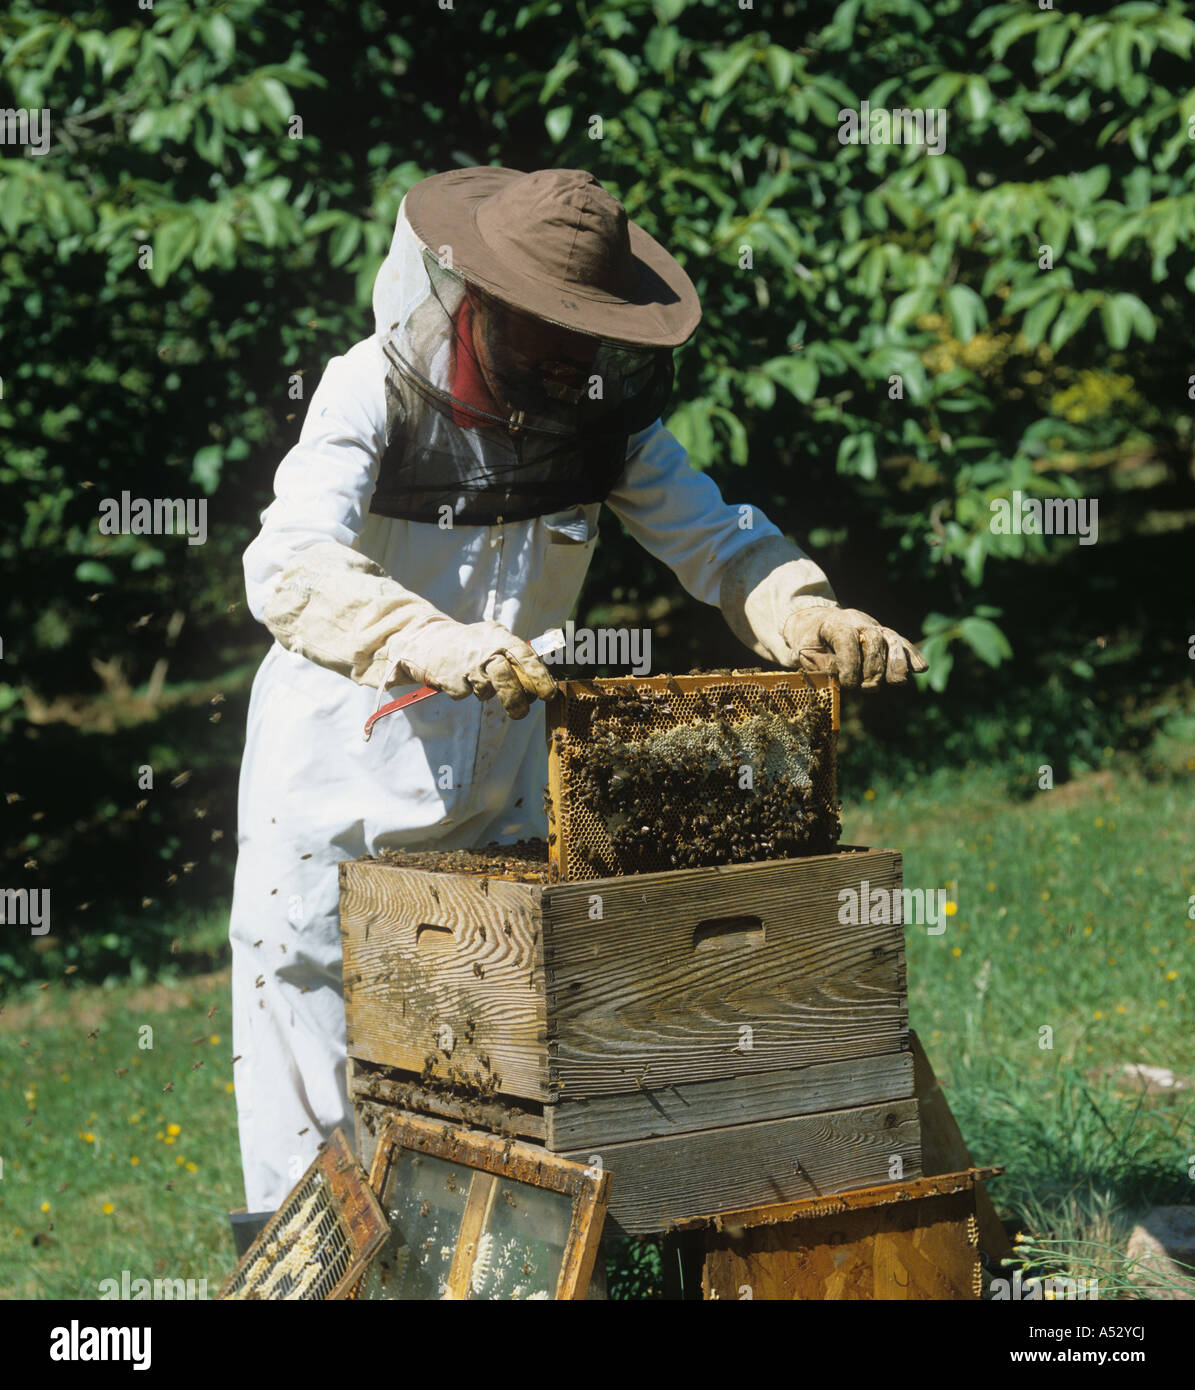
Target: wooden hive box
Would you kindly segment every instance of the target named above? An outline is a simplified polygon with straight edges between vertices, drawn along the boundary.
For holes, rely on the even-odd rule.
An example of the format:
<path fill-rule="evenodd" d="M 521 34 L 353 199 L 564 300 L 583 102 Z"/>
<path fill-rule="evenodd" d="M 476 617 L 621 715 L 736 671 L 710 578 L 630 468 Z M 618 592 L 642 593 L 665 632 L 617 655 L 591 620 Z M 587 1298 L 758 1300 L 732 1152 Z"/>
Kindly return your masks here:
<path fill-rule="evenodd" d="M 900 888 L 900 855 L 888 850 L 845 850 L 829 855 L 552 885 L 510 877 L 431 871 L 366 860 L 341 864 L 341 915 L 348 1045 L 354 1102 L 437 1114 L 519 1135 L 588 1164 L 596 1158 L 615 1174 L 610 1213 L 613 1228 L 644 1233 L 724 1206 L 803 1198 L 887 1181 L 895 1156 L 908 1177 L 919 1173 L 920 1145 L 907 1020 L 903 927 L 889 922 L 839 923 L 840 892 Z"/>

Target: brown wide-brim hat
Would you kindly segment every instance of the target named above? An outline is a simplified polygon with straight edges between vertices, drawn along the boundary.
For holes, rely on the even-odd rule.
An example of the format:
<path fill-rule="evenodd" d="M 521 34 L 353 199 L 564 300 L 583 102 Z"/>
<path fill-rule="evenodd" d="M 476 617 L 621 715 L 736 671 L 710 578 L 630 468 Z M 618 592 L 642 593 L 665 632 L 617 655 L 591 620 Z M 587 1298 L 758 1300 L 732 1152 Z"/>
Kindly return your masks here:
<path fill-rule="evenodd" d="M 512 307 L 568 329 L 620 343 L 648 347 L 678 347 L 692 335 L 701 319 L 701 305 L 691 280 L 677 262 L 656 240 L 628 218 L 622 205 L 589 172 L 564 169 L 523 173 L 507 168 L 475 167 L 430 176 L 409 189 L 405 199 L 406 217 L 421 242 L 462 277 Z"/>

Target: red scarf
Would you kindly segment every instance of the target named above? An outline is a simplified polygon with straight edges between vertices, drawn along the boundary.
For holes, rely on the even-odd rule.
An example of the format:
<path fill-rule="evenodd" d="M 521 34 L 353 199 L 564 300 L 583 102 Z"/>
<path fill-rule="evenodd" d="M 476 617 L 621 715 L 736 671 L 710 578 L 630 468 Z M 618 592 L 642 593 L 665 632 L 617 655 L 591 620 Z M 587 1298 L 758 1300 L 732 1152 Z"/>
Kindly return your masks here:
<path fill-rule="evenodd" d="M 457 400 L 493 416 L 503 417 L 505 413 L 494 400 L 481 374 L 473 346 L 472 323 L 472 308 L 467 297 L 462 300 L 454 319 L 454 341 L 450 393 Z M 477 428 L 493 424 L 492 420 L 453 405 L 452 422 L 463 428 Z"/>

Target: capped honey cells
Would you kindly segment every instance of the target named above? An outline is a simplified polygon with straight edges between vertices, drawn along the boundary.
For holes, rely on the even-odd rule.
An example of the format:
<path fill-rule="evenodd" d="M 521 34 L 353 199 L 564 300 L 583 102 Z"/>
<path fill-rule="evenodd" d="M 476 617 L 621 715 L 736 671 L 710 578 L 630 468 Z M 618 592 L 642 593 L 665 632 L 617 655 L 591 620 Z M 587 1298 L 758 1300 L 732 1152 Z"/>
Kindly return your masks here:
<path fill-rule="evenodd" d="M 793 673 L 735 672 L 685 677 L 620 678 L 561 684 L 561 697 L 550 704 L 549 838 L 550 880 L 572 881 L 829 853 L 837 846 L 841 828 L 836 789 L 837 685 L 830 678 Z"/>

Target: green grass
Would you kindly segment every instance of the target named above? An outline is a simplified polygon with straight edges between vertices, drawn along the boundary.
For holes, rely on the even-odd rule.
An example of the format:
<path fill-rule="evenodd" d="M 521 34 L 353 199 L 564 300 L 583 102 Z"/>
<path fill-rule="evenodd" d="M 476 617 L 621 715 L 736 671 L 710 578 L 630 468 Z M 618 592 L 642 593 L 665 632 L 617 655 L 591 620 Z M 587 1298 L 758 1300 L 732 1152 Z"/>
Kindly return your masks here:
<path fill-rule="evenodd" d="M 1133 1215 L 1149 1205 L 1191 1202 L 1195 1091 L 1152 1099 L 1120 1092 L 1099 1072 L 1141 1062 L 1195 1077 L 1195 923 L 1188 918 L 1188 898 L 1195 890 L 1195 815 L 1188 777 L 1146 781 L 1124 771 L 1101 773 L 1017 803 L 1008 801 L 1006 770 L 939 773 L 913 790 L 880 788 L 843 818 L 846 841 L 902 848 L 905 886 L 935 888 L 957 884 L 957 910 L 941 935 L 907 927 L 910 1012 L 977 1162 L 1005 1164 L 1008 1172 L 990 1186 L 1001 1216 L 1047 1246 L 1026 1246 L 1053 1258 L 1052 1271 L 1110 1275 L 1110 1252 L 1127 1234 Z"/>
<path fill-rule="evenodd" d="M 1007 1165 L 990 1190 L 1002 1215 L 1034 1237 L 1035 1258 L 1077 1275 L 1116 1267 L 1121 1284 L 1132 1288 L 1115 1256 L 1136 1211 L 1152 1203 L 1190 1201 L 1195 1102 L 1191 1092 L 1160 1100 L 1120 1095 L 1090 1071 L 1140 1061 L 1195 1075 L 1192 997 L 1195 931 L 1186 907 L 1195 887 L 1195 811 L 1186 781 L 1105 774 L 1022 801 L 1007 798 L 1008 771 L 966 769 L 897 788 L 884 786 L 845 808 L 843 842 L 902 848 L 907 887 L 957 887 L 957 908 L 940 936 L 907 927 L 910 1011 L 977 1161 Z M 11 1000 L 0 1017 L 0 1293 L 5 1297 L 95 1297 L 104 1277 L 206 1278 L 212 1293 L 232 1267 L 227 1211 L 242 1204 L 232 1080 L 227 971 L 200 976 L 71 988 L 67 979 Z M 657 1247 L 646 1242 L 622 1254 L 612 1293 L 643 1297 L 659 1286 Z M 210 950 L 225 930 L 217 912 L 186 936 L 186 951 Z M 153 1049 L 137 1047 L 142 1026 L 153 1027 Z"/>
<path fill-rule="evenodd" d="M 119 1277 L 205 1279 L 212 1295 L 233 1264 L 227 1212 L 243 1205 L 233 1097 L 227 974 L 223 972 L 165 985 L 67 988 L 59 983 L 34 993 L 33 1004 L 12 1001 L 0 1016 L 0 1152 L 5 1164 L 0 1189 L 0 1296 L 8 1298 L 96 1298 L 102 1279 Z"/>

